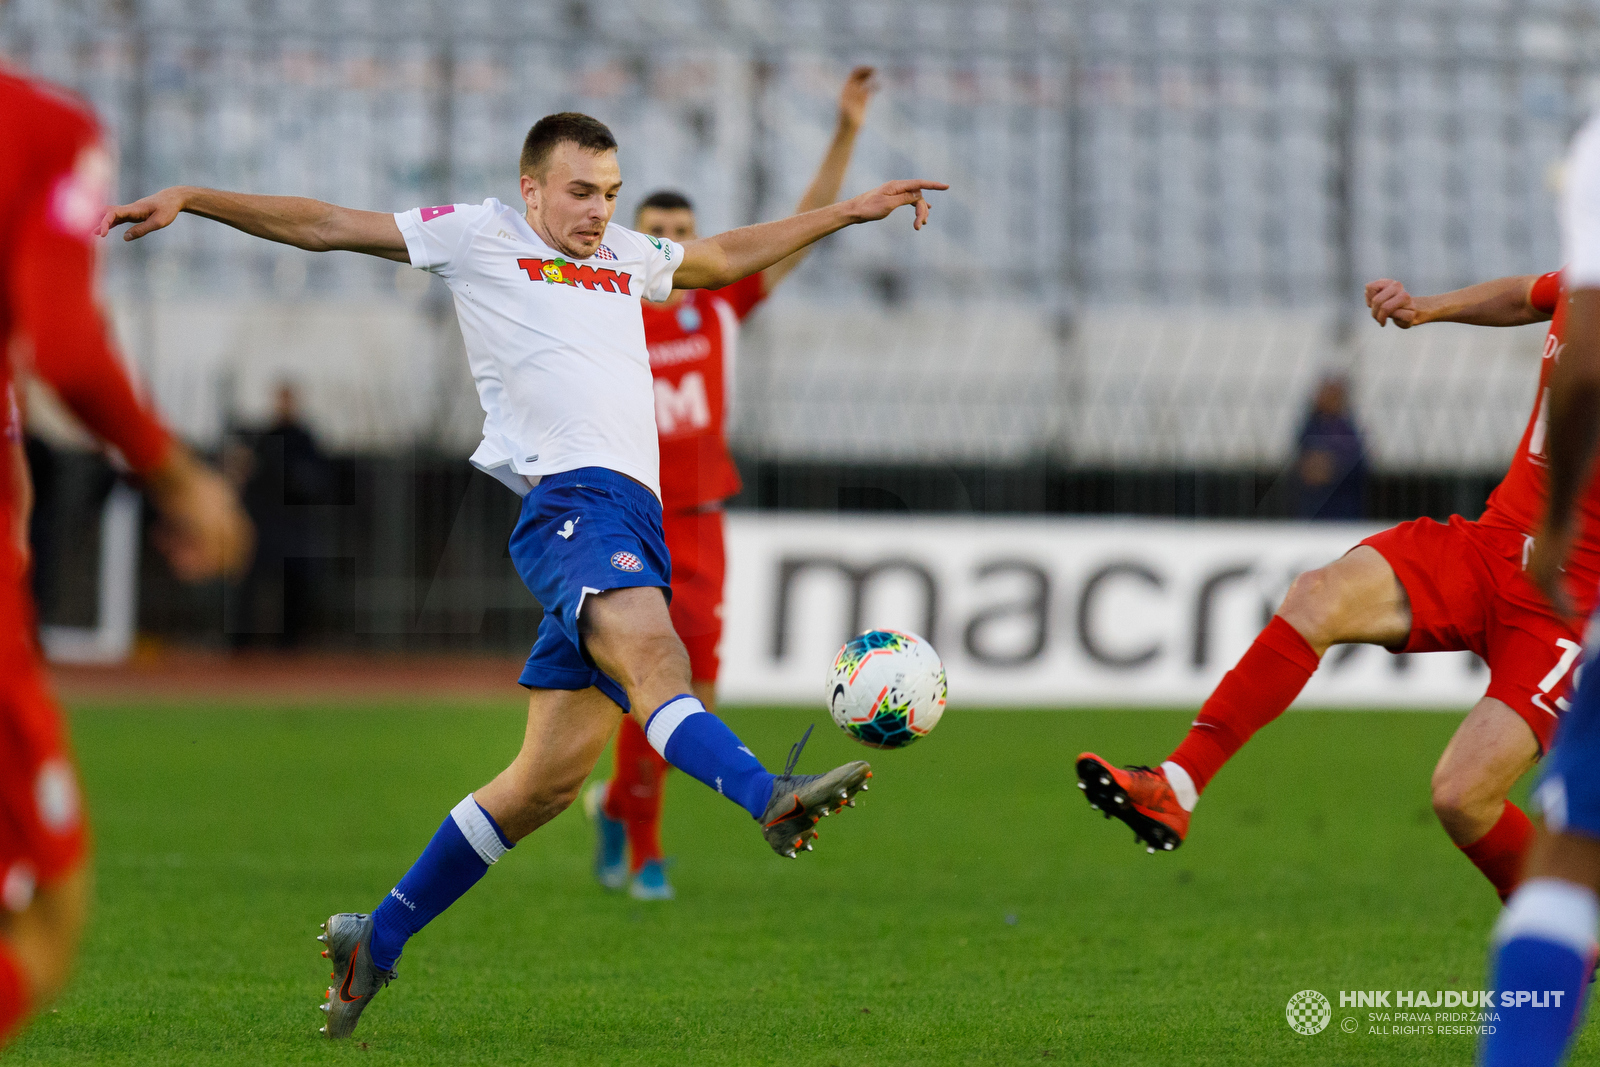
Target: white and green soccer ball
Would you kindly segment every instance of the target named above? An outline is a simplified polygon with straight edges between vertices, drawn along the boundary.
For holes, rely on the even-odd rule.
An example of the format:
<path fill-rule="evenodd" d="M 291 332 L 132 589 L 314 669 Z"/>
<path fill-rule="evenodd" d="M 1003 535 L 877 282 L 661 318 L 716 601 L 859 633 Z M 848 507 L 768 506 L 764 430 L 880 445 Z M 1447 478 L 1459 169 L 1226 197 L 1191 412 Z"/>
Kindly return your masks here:
<path fill-rule="evenodd" d="M 912 633 L 889 630 L 870 630 L 848 641 L 833 660 L 828 682 L 828 706 L 834 722 L 850 736 L 869 747 L 886 749 L 903 748 L 930 732 L 942 717 L 947 697 L 947 679 L 941 659 L 928 642 Z"/>

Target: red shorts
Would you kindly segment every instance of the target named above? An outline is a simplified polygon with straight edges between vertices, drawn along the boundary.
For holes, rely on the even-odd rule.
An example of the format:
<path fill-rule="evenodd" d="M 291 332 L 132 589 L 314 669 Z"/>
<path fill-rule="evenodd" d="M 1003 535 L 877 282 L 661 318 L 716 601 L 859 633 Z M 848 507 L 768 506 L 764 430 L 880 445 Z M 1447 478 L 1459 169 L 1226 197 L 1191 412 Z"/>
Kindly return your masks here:
<path fill-rule="evenodd" d="M 1485 695 L 1502 701 L 1527 722 L 1538 741 L 1541 755 L 1550 748 L 1560 713 L 1566 708 L 1582 635 L 1555 614 L 1523 572 L 1524 535 L 1516 531 L 1452 517 L 1447 525 L 1425 518 L 1399 525 L 1362 541 L 1380 552 L 1393 569 L 1411 601 L 1412 630 L 1402 652 L 1473 651 L 1488 664 L 1491 678 Z"/>
<path fill-rule="evenodd" d="M 55 882 L 76 869 L 86 852 L 86 832 L 76 772 L 62 716 L 46 685 L 44 670 L 36 655 L 13 635 L 32 631 L 16 625 L 10 618 L 0 618 L 0 631 L 10 627 L 13 638 L 0 637 L 0 701 L 0 908 L 19 912 L 29 905 L 38 886 Z"/>
<path fill-rule="evenodd" d="M 724 514 L 720 508 L 715 510 L 669 513 L 663 515 L 664 534 L 671 560 L 671 617 L 676 630 L 688 650 L 693 680 L 713 682 L 717 679 L 719 667 L 718 647 L 722 632 L 723 586 L 726 566 L 724 536 Z"/>

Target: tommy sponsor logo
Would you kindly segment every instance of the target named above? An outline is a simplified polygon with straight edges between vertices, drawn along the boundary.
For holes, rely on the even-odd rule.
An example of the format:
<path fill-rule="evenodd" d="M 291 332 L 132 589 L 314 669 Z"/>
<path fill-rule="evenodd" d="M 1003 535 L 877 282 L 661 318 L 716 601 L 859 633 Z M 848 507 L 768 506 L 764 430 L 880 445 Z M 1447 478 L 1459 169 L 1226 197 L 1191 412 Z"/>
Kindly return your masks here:
<path fill-rule="evenodd" d="M 622 550 L 612 555 L 610 562 L 614 568 L 627 572 L 639 572 L 643 570 L 643 563 L 636 555 Z"/>
<path fill-rule="evenodd" d="M 455 212 L 455 205 L 441 205 L 439 206 L 427 207 L 420 209 L 420 213 L 421 221 L 426 222 L 431 221 L 441 216 Z"/>
<path fill-rule="evenodd" d="M 593 291 L 605 291 L 631 296 L 631 275 L 607 268 L 596 268 L 587 264 L 579 265 L 560 258 L 549 260 L 530 258 L 518 258 L 517 265 L 526 272 L 530 281 L 543 281 L 549 284 L 563 284 L 571 286 L 580 286 Z"/>
<path fill-rule="evenodd" d="M 397 887 L 392 888 L 389 895 L 394 898 L 411 911 L 416 911 L 416 905 L 399 892 Z"/>

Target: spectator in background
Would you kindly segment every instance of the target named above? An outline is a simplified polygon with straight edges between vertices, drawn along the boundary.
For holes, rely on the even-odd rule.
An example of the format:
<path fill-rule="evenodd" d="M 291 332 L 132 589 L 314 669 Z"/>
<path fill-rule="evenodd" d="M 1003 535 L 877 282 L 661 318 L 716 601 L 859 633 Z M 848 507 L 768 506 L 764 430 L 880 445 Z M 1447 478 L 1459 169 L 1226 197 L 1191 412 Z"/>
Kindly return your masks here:
<path fill-rule="evenodd" d="M 228 449 L 223 468 L 241 489 L 244 505 L 257 527 L 258 547 L 255 562 L 238 591 L 227 627 L 234 647 L 246 647 L 271 634 L 278 648 L 302 645 L 316 617 L 316 570 L 326 553 L 317 542 L 320 529 L 314 517 L 301 509 L 306 505 L 331 503 L 336 492 L 336 472 L 301 415 L 297 388 L 286 380 L 276 388 L 273 423 Z"/>
<path fill-rule="evenodd" d="M 1322 381 L 1315 395 L 1312 407 L 1300 435 L 1293 475 L 1297 516 L 1304 519 L 1333 520 L 1358 520 L 1365 517 L 1364 500 L 1367 465 L 1363 441 L 1352 415 L 1347 381 L 1342 376 L 1328 376 Z"/>

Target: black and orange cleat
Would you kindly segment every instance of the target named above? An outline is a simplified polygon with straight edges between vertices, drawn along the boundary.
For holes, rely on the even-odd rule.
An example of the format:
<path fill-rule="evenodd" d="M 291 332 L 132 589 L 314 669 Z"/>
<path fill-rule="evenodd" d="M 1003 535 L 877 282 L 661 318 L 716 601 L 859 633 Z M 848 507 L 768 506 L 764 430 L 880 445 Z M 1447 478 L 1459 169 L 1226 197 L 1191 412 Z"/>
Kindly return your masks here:
<path fill-rule="evenodd" d="M 1174 850 L 1184 842 L 1191 814 L 1183 808 L 1163 771 L 1145 766 L 1129 766 L 1118 770 L 1093 753 L 1081 753 L 1076 762 L 1078 785 L 1093 808 L 1102 812 L 1106 818 L 1116 817 L 1126 823 L 1150 852 Z"/>
<path fill-rule="evenodd" d="M 868 789 L 867 780 L 873 776 L 869 764 L 864 761 L 853 761 L 822 775 L 793 775 L 801 751 L 812 731 L 809 727 L 806 734 L 792 749 L 783 774 L 775 777 L 771 797 L 760 821 L 765 839 L 778 855 L 796 859 L 800 851 L 812 851 L 810 841 L 818 836 L 814 826 L 821 818 L 855 805 L 854 794 Z"/>

